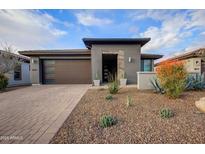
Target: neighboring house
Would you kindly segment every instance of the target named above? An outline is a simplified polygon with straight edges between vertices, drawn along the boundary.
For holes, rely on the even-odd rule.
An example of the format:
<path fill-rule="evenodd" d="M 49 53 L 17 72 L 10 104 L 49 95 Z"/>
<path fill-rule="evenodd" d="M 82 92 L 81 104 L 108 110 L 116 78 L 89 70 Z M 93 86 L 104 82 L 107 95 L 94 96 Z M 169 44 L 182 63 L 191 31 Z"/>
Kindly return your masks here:
<path fill-rule="evenodd" d="M 17 66 L 11 71 L 5 74 L 8 78 L 9 79 L 8 82 L 8 87 L 17 86 L 27 85 L 31 84 L 30 79 L 30 75 L 29 71 L 30 72 L 29 68 L 30 66 L 29 67 L 30 60 L 29 58 L 24 56 L 0 50 L 0 54 L 8 54 L 12 56 L 10 57 L 15 57 L 17 58 L 19 62 Z"/>
<path fill-rule="evenodd" d="M 137 72 L 142 71 L 153 71 L 154 65 L 154 60 L 162 57 L 161 55 L 147 54 L 141 54 L 141 47 L 151 40 L 148 38 L 84 38 L 83 41 L 87 49 L 80 49 L 58 50 L 39 50 L 19 51 L 20 54 L 30 57 L 31 61 L 30 71 L 31 81 L 34 84 L 48 84 L 52 83 L 59 84 L 77 84 L 90 83 L 98 76 L 102 82 L 108 82 L 108 74 L 115 76 L 120 79 L 124 73 L 128 80 L 128 84 L 137 84 Z"/>
<path fill-rule="evenodd" d="M 180 55 L 167 59 L 160 62 L 155 65 L 156 67 L 166 62 L 179 61 L 183 61 L 185 66 L 188 73 L 196 73 L 200 74 L 205 73 L 205 48 L 202 48 L 186 53 Z"/>

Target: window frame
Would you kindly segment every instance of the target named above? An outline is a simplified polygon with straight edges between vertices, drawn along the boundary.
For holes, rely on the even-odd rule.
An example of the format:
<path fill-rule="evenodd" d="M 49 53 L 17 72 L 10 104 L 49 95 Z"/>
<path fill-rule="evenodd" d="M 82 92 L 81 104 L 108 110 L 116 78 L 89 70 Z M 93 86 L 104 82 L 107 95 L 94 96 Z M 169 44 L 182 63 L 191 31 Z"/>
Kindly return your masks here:
<path fill-rule="evenodd" d="M 14 69 L 14 79 L 15 81 L 19 81 L 22 80 L 22 68 L 20 63 L 19 65 L 17 65 Z M 19 73 L 19 77 L 17 79 L 16 74 L 17 73 Z"/>
<path fill-rule="evenodd" d="M 148 59 L 144 58 L 146 59 L 141 59 L 141 71 L 144 72 L 152 72 L 154 70 L 153 65 L 153 59 Z M 146 71 L 148 70 L 145 71 L 145 61 L 146 61 L 149 60 L 150 61 L 150 65 L 149 66 L 150 70 Z"/>

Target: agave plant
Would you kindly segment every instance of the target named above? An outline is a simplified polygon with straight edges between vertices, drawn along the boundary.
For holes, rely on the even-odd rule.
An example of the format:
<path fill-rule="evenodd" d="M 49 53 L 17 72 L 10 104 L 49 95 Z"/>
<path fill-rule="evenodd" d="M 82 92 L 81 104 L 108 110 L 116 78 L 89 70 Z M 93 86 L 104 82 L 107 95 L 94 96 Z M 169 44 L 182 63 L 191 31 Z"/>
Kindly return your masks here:
<path fill-rule="evenodd" d="M 204 74 L 200 75 L 201 74 L 196 74 L 196 76 L 188 76 L 186 83 L 186 90 L 200 90 L 205 89 L 205 85 Z"/>
<path fill-rule="evenodd" d="M 156 79 L 158 78 L 154 78 L 150 81 L 153 86 L 155 90 L 155 92 L 163 94 L 165 93 L 165 91 L 161 86 L 158 80 Z"/>
<path fill-rule="evenodd" d="M 174 113 L 171 109 L 167 108 L 162 108 L 160 111 L 160 117 L 163 118 L 170 118 L 174 116 Z"/>

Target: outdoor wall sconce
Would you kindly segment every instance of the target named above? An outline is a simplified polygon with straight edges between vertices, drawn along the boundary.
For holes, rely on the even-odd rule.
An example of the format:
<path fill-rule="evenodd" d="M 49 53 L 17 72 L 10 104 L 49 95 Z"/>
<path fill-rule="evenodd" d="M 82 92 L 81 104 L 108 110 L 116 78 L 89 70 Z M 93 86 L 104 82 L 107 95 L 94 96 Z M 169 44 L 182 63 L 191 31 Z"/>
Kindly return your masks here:
<path fill-rule="evenodd" d="M 130 56 L 128 59 L 129 64 L 130 62 L 131 64 L 132 59 Z"/>

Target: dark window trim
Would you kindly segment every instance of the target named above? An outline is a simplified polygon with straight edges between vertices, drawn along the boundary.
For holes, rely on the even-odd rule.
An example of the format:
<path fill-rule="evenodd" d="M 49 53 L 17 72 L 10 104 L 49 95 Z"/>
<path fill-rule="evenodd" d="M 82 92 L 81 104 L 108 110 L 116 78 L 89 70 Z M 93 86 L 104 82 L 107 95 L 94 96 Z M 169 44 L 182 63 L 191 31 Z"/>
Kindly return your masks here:
<path fill-rule="evenodd" d="M 153 63 L 154 59 L 147 58 L 143 58 L 142 60 L 141 58 L 141 68 L 140 68 L 142 72 L 152 72 L 154 69 Z M 151 66 L 151 71 L 145 71 L 144 68 L 144 60 L 150 60 L 151 61 L 150 68 Z"/>
<path fill-rule="evenodd" d="M 22 69 L 21 65 L 19 65 L 15 67 L 14 70 L 14 80 L 17 81 L 22 80 Z M 16 77 L 16 73 L 19 73 L 19 77 Z"/>

